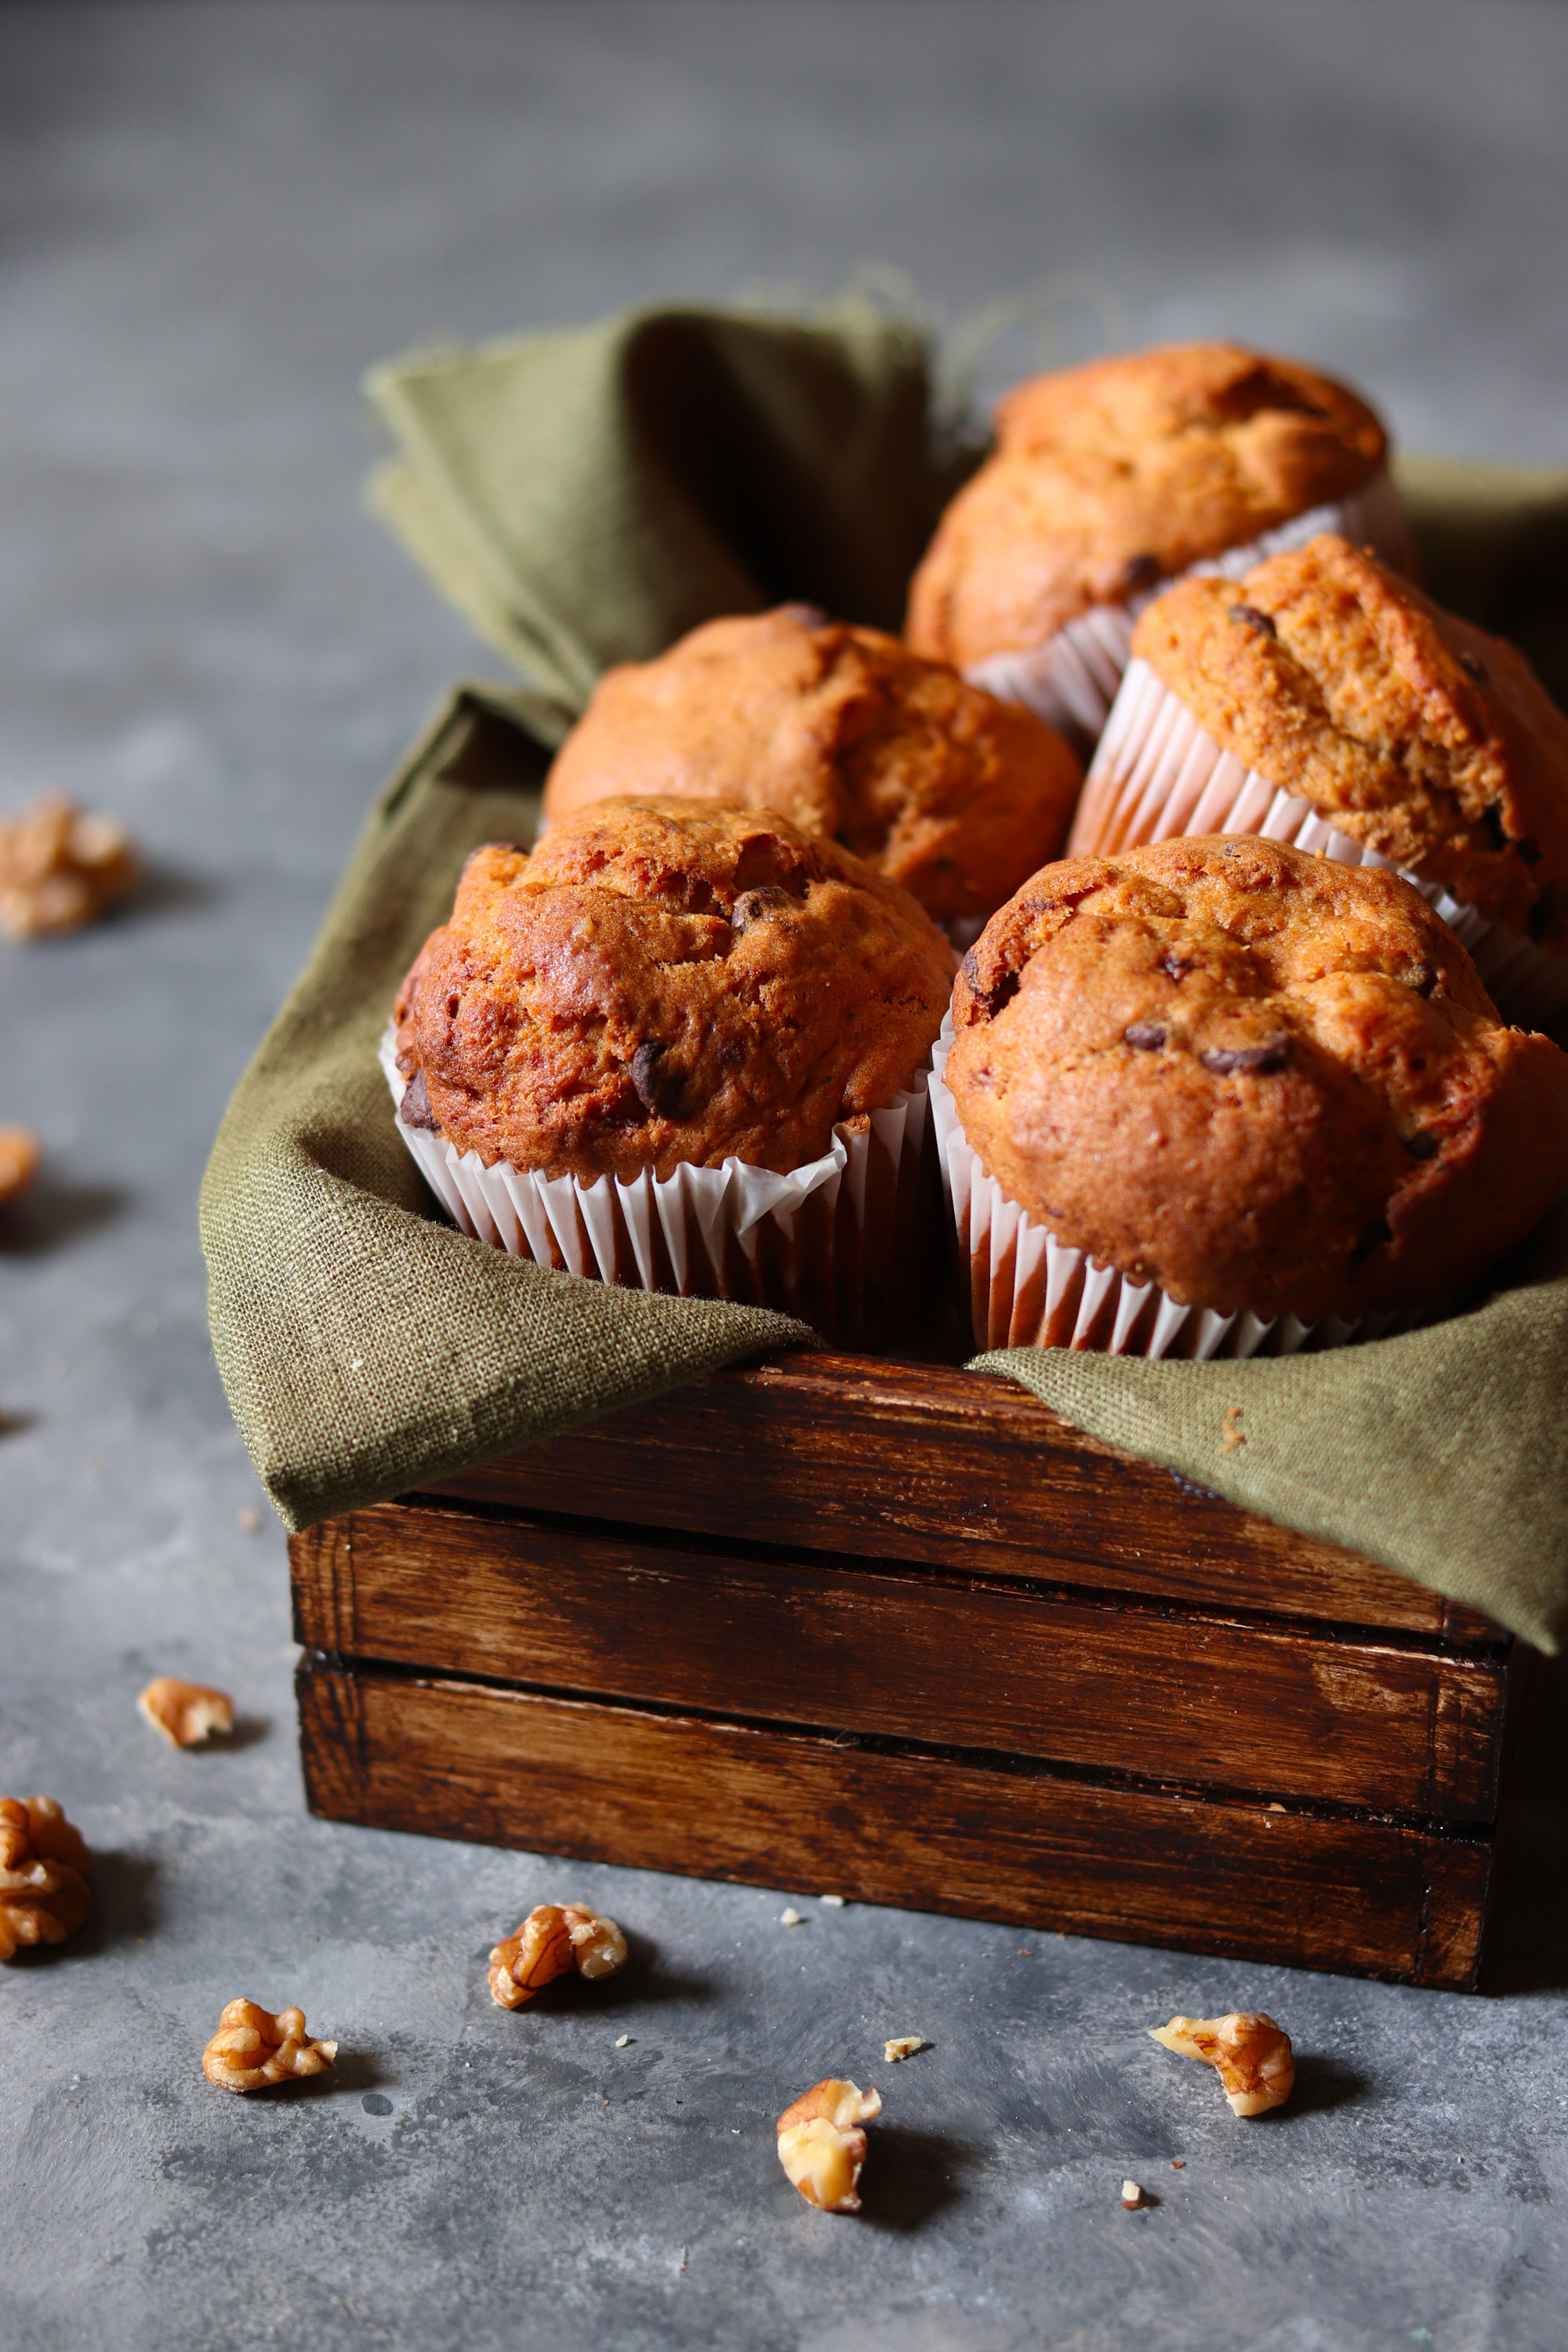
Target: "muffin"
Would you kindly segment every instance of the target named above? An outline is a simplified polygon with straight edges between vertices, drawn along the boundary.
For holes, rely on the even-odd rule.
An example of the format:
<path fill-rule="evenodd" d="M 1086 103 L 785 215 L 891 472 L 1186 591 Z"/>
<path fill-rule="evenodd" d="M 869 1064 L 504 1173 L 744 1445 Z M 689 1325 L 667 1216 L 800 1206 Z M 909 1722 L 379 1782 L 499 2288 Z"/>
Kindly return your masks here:
<path fill-rule="evenodd" d="M 1134 657 L 1093 767 L 1069 843 L 1069 855 L 1104 853 L 1185 833 L 1264 834 L 1352 864 L 1392 865 L 1406 874 L 1461 935 L 1499 1007 L 1511 1018 L 1542 1023 L 1568 1011 L 1568 725 L 1514 648 L 1437 608 L 1406 581 L 1340 537 L 1328 534 L 1251 569 L 1238 583 L 1195 577 L 1179 583 L 1144 612 L 1131 641 Z"/>
<path fill-rule="evenodd" d="M 1411 886 L 1391 872 L 1347 867 L 1271 841 L 1190 838 L 1048 866 L 994 917 L 963 963 L 954 992 L 951 1052 L 940 1047 L 932 1089 L 941 1146 L 980 1340 L 1203 1357 L 1327 1344 L 1429 1314 L 1476 1284 L 1568 1184 L 1568 1059 L 1549 1040 L 1502 1024 L 1459 941 Z"/>
<path fill-rule="evenodd" d="M 920 658 L 889 635 L 828 620 L 810 607 L 791 604 L 761 615 L 721 619 L 693 631 L 659 659 L 610 669 L 555 761 L 545 789 L 544 814 L 552 821 L 603 798 L 646 794 L 763 807 L 838 843 L 908 889 L 939 922 L 959 923 L 990 915 L 1042 862 L 1059 854 L 1082 779 L 1079 761 L 1058 734 L 1031 712 L 966 684 L 950 667 Z"/>
<path fill-rule="evenodd" d="M 947 940 L 908 895 L 849 853 L 763 812 L 638 798 L 595 804 L 560 821 L 531 854 L 496 844 L 476 850 L 464 867 L 450 920 L 432 933 L 401 988 L 384 1057 L 405 1139 L 464 1230 L 552 1267 L 655 1289 L 782 1306 L 833 1333 L 876 1329 L 909 1292 L 928 1062 L 949 996 L 954 959 Z"/>
<path fill-rule="evenodd" d="M 996 450 L 950 505 L 912 583 L 905 635 L 917 653 L 953 664 L 977 683 L 1026 704 L 1083 747 L 1099 738 L 1127 658 L 1135 614 L 1160 584 L 1198 565 L 1231 572 L 1328 527 L 1372 541 L 1396 562 L 1408 562 L 1406 534 L 1386 468 L 1386 434 L 1371 409 L 1345 387 L 1298 362 L 1257 355 L 1227 342 L 1166 347 L 1040 376 L 1019 386 L 998 407 Z"/>

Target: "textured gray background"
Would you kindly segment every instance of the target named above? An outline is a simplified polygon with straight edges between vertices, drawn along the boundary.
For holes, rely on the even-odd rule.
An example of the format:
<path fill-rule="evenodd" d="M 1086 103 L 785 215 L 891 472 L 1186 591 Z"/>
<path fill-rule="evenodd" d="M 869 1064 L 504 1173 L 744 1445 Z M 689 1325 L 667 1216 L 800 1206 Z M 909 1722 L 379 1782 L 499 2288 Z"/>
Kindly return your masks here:
<path fill-rule="evenodd" d="M 57 1791 L 104 1854 L 91 1927 L 73 1947 L 0 1971 L 0 2339 L 7 2345 L 705 2346 L 1008 2352 L 1011 2347 L 1554 2347 L 1564 2341 L 1568 1986 L 1561 1717 L 1549 1716 L 1489 1997 L 1468 2000 L 853 1907 L 780 1927 L 787 1893 L 721 1888 L 376 1835 L 307 1821 L 293 1748 L 283 1539 L 237 1519 L 259 1497 L 209 1365 L 193 1213 L 201 1161 L 226 1094 L 300 960 L 373 786 L 450 677 L 490 664 L 356 507 L 373 443 L 356 403 L 362 366 L 417 339 L 580 319 L 632 298 L 837 282 L 866 261 L 908 274 L 949 324 L 1007 289 L 1045 285 L 1064 353 L 1116 339 L 1224 331 L 1299 350 L 1362 380 L 1415 446 L 1568 460 L 1567 9 L 1518 5 L 1184 5 L 690 1 L 689 5 L 74 5 L 0 6 L 0 808 L 48 779 L 130 819 L 156 868 L 140 906 L 78 942 L 0 954 L 0 1114 L 47 1137 L 47 1175 L 0 1244 L 0 1790 Z M 483 1952 L 535 1899 L 583 1890 L 637 1932 L 637 1967 L 608 1996 L 507 2017 L 485 1995 Z M 841 2067 L 885 2089 L 871 2207 L 858 2224 L 813 2216 L 777 2171 L 770 2120 L 810 2080 Z M 1156 2018 L 1240 2003 L 1273 2007 L 1307 2054 L 1294 2110 L 1264 2125 L 1233 2124 L 1212 2081 L 1142 2039 Z M 301 2002 L 347 2054 L 325 2085 L 268 2105 L 220 2097 L 196 2068 L 220 2005 L 237 1991 Z M 233 1753 L 182 1758 L 153 1741 L 131 1707 L 144 1677 L 172 1668 L 231 1686 L 247 1720 Z M 937 2047 L 890 2072 L 880 2039 L 907 2029 Z M 1129 2169 L 1163 2200 L 1135 2218 L 1116 2202 Z"/>

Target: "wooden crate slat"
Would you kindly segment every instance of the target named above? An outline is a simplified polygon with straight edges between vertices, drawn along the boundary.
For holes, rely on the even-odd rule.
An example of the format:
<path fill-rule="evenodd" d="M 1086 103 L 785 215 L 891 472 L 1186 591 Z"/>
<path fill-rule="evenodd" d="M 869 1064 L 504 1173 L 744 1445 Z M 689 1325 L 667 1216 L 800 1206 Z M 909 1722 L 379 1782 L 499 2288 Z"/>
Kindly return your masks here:
<path fill-rule="evenodd" d="M 800 1353 L 723 1374 L 441 1483 L 435 1491 L 522 1510 L 547 1511 L 825 1551 L 845 1551 L 982 1571 L 1387 1630 L 1433 1633 L 1460 1643 L 1496 1643 L 1499 1631 L 1485 1617 L 1338 1547 L 1307 1538 L 1182 1484 L 1163 1469 L 1074 1429 L 1012 1383 L 936 1365 Z"/>
<path fill-rule="evenodd" d="M 847 1746 L 824 1738 L 444 1682 L 336 1672 L 308 1662 L 298 1679 L 302 1746 L 310 1806 L 331 1819 L 998 1920 L 1465 1989 L 1475 1982 L 1490 1857 L 1488 1843 L 1356 1816 L 1329 1816 L 1100 1784 L 1040 1769 L 1001 1771 L 938 1753 Z"/>
<path fill-rule="evenodd" d="M 359 1511 L 293 1540 L 298 1638 L 316 1648 L 459 1676 L 475 1675 L 742 1717 L 1031 1756 L 1075 1766 L 1461 1821 L 1495 1817 L 1506 1673 L 1498 1656 L 1333 1638 L 1331 1634 L 1078 1600 L 1004 1583 L 982 1586 L 925 1571 L 723 1555 L 617 1532 L 544 1526 L 448 1507 L 400 1506 Z"/>

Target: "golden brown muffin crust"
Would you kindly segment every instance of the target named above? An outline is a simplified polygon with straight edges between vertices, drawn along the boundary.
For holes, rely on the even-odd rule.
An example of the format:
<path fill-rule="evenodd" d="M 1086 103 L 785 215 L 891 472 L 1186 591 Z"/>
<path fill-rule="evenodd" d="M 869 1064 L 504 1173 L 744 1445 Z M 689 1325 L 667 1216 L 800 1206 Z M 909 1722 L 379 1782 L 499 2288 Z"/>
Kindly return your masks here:
<path fill-rule="evenodd" d="M 916 651 L 965 667 L 995 654 L 1032 649 L 1094 604 L 1116 604 L 1303 512 L 1363 488 L 1386 460 L 1386 436 L 1373 412 L 1344 386 L 1300 364 L 1216 343 L 1167 347 L 1041 376 L 1016 388 L 998 408 L 996 451 L 949 506 L 911 586 L 906 636 Z"/>
<path fill-rule="evenodd" d="M 1190 1305 L 1315 1318 L 1412 1306 L 1465 1289 L 1537 1221 L 1568 1180 L 1568 1059 L 1550 1041 L 1501 1024 L 1462 946 L 1408 883 L 1380 869 L 1349 868 L 1263 840 L 1180 839 L 1103 858 L 1075 858 L 1044 869 L 997 915 L 963 962 L 954 993 L 955 1043 L 945 1071 L 966 1138 L 1009 1196 L 1070 1245 Z"/>
<path fill-rule="evenodd" d="M 1305 798 L 1340 830 L 1496 919 L 1568 953 L 1568 725 L 1516 649 L 1436 607 L 1406 581 L 1334 534 L 1258 565 L 1239 582 L 1185 580 L 1148 608 L 1134 633 L 1133 646 L 1220 744 L 1279 788 Z"/>
<path fill-rule="evenodd" d="M 761 615 L 722 619 L 692 632 L 659 659 L 607 671 L 553 764 L 546 787 L 544 811 L 552 820 L 603 798 L 646 794 L 763 806 L 849 848 L 908 889 L 940 920 L 990 913 L 1042 862 L 1059 852 L 1082 777 L 1077 759 L 1060 736 L 1030 711 L 999 700 L 878 631 L 829 621 L 811 608 L 794 604 Z"/>
<path fill-rule="evenodd" d="M 923 1069 L 948 1002 L 953 961 L 948 942 L 909 896 L 844 851 L 763 813 L 667 801 L 602 802 L 560 822 L 532 852 L 489 845 L 468 859 L 450 920 L 431 935 L 404 983 L 396 1005 L 398 1066 L 410 1080 L 402 1115 L 437 1127 L 461 1150 L 556 1176 L 668 1174 L 679 1161 L 718 1167 L 728 1155 L 782 1173 L 826 1153 L 836 1124 L 886 1104 Z"/>

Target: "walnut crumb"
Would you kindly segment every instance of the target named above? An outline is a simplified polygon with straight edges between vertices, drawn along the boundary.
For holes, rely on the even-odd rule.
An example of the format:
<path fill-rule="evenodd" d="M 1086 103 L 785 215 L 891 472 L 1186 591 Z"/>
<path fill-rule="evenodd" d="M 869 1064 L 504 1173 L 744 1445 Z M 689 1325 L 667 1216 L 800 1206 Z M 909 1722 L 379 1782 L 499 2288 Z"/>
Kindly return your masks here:
<path fill-rule="evenodd" d="M 616 2038 L 615 2045 L 617 2049 L 627 2047 L 632 2043 L 633 2038 L 627 2033 L 623 2033 Z"/>
<path fill-rule="evenodd" d="M 170 1676 L 156 1677 L 138 1697 L 137 1707 L 148 1724 L 178 1748 L 184 1748 L 205 1743 L 215 1736 L 228 1736 L 234 1729 L 233 1700 L 223 1691 Z"/>
<path fill-rule="evenodd" d="M 1257 2116 L 1285 2103 L 1293 2086 L 1295 2071 L 1289 2037 L 1268 2014 L 1235 2012 L 1215 2020 L 1195 2020 L 1178 2015 L 1163 2028 L 1150 2029 L 1152 2037 L 1172 2052 L 1210 2063 L 1217 2069 L 1232 2113 L 1242 2117 Z"/>
<path fill-rule="evenodd" d="M 846 1907 L 847 1897 L 837 1894 L 825 1894 L 819 1899 L 824 1906 L 840 1909 Z"/>
<path fill-rule="evenodd" d="M 617 1924 L 582 1903 L 536 1906 L 511 1937 L 494 1947 L 489 1955 L 489 1983 L 496 2004 L 516 2010 L 550 1981 L 573 1970 L 591 1980 L 613 1975 L 624 1965 L 628 1953 L 625 1937 Z"/>
<path fill-rule="evenodd" d="M 84 813 L 61 794 L 45 793 L 17 817 L 0 821 L 0 929 L 18 940 L 79 929 L 126 895 L 137 877 L 137 863 L 124 828 L 113 818 Z"/>
<path fill-rule="evenodd" d="M 210 2083 L 240 2095 L 274 2084 L 320 2074 L 334 2063 L 338 2042 L 309 2040 L 303 2011 L 296 2007 L 286 2008 L 274 2015 L 250 2000 L 236 2000 L 227 2003 L 221 2014 L 218 2031 L 203 2050 L 203 2070 Z"/>
<path fill-rule="evenodd" d="M 852 2212 L 859 2210 L 858 2183 L 868 2145 L 861 2126 L 881 2113 L 880 2095 L 872 2087 L 863 2093 L 853 2082 L 830 2077 L 816 2084 L 784 2112 L 777 2123 L 778 2157 L 787 2177 L 808 2202 L 826 2211 Z"/>
<path fill-rule="evenodd" d="M 787 1927 L 795 1927 L 805 1924 L 804 1916 L 792 1906 L 785 1907 L 779 1916 L 781 1924 Z"/>
<path fill-rule="evenodd" d="M 21 1946 L 59 1945 L 81 1927 L 89 1905 L 93 1858 L 81 1837 L 55 1800 L 39 1796 L 24 1801 L 0 1798 L 0 1959 L 9 1959 Z"/>
<path fill-rule="evenodd" d="M 18 1128 L 0 1129 L 0 1204 L 16 1197 L 29 1185 L 37 1172 L 41 1155 L 37 1139 L 30 1131 Z"/>
<path fill-rule="evenodd" d="M 1230 1452 L 1247 1444 L 1247 1434 L 1243 1426 L 1243 1412 L 1240 1406 L 1234 1403 L 1226 1407 L 1224 1414 L 1220 1443 L 1222 1451 Z"/>
<path fill-rule="evenodd" d="M 927 2038 L 917 2034 L 910 2034 L 887 2039 L 884 2047 L 885 2061 L 889 2063 L 896 2063 L 933 2046 Z"/>
<path fill-rule="evenodd" d="M 1124 2210 L 1139 2210 L 1144 2203 L 1144 2193 L 1141 2184 L 1131 2179 L 1124 2179 L 1121 2184 L 1121 2201 Z"/>

